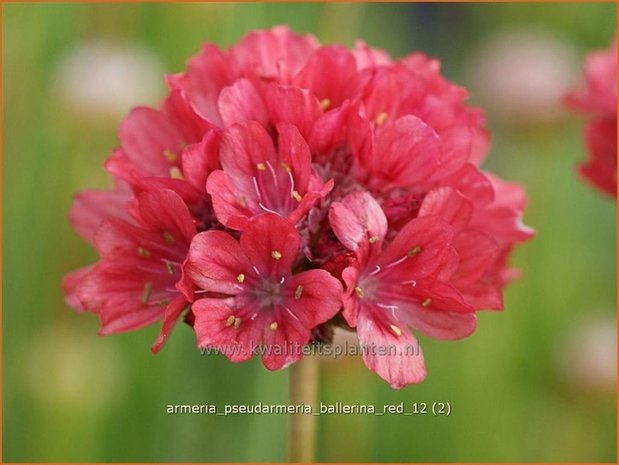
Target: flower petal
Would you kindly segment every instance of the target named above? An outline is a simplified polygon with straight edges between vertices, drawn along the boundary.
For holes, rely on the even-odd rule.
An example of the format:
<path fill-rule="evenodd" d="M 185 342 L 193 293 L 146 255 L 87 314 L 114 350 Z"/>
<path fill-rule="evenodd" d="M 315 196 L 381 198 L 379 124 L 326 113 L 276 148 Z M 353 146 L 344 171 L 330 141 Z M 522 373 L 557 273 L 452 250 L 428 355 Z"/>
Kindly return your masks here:
<path fill-rule="evenodd" d="M 357 332 L 361 346 L 363 359 L 367 367 L 389 383 L 396 390 L 411 384 L 417 384 L 424 380 L 427 374 L 421 349 L 416 339 L 406 327 L 400 327 L 397 334 L 371 318 L 362 311 L 359 316 L 357 328 Z"/>
<path fill-rule="evenodd" d="M 379 250 L 387 231 L 387 220 L 380 206 L 371 194 L 364 192 L 355 192 L 348 195 L 340 202 L 334 202 L 329 211 L 329 222 L 335 234 L 342 244 L 350 250 L 356 251 L 363 248 L 369 247 L 369 243 Z"/>
<path fill-rule="evenodd" d="M 241 235 L 240 244 L 251 265 L 256 267 L 260 274 L 267 275 L 278 278 L 290 273 L 299 253 L 300 237 L 293 224 L 288 220 L 277 215 L 267 213 L 254 218 Z"/>

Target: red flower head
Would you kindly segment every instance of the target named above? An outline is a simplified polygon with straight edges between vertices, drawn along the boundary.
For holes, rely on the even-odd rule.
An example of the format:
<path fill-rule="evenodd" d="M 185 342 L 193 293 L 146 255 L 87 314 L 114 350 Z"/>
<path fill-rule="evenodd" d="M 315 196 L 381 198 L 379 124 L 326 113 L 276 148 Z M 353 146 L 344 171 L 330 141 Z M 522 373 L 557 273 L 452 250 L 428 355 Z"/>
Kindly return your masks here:
<path fill-rule="evenodd" d="M 573 108 L 588 115 L 590 119 L 584 130 L 585 141 L 589 154 L 589 159 L 580 165 L 579 169 L 582 176 L 603 192 L 616 198 L 617 192 L 617 76 L 617 57 L 616 42 L 608 51 L 593 52 L 587 57 L 584 65 L 585 71 L 585 81 L 580 89 L 567 96 L 567 103 Z"/>
<path fill-rule="evenodd" d="M 299 35 L 282 26 L 250 33 L 241 42 L 224 51 L 209 43 L 189 61 L 185 72 L 167 78 L 169 94 L 159 109 L 141 107 L 131 111 L 119 127 L 120 144 L 104 165 L 117 181 L 114 191 L 88 191 L 78 195 L 70 216 L 75 230 L 98 249 L 101 259 L 93 266 L 78 270 L 64 279 L 68 304 L 100 315 L 103 334 L 136 329 L 163 319 L 162 331 L 152 350 L 158 351 L 182 312 L 197 335 L 198 346 L 220 350 L 233 361 L 243 361 L 260 352 L 267 369 L 279 369 L 301 358 L 305 343 L 328 340 L 334 326 L 357 331 L 367 365 L 396 388 L 422 381 L 427 371 L 412 330 L 440 339 L 458 339 L 474 332 L 477 310 L 503 308 L 502 287 L 516 275 L 506 264 L 510 249 L 534 234 L 521 223 L 526 200 L 522 188 L 480 170 L 489 142 L 482 111 L 466 106 L 467 91 L 442 77 L 438 61 L 417 53 L 395 61 L 385 52 L 358 42 L 352 50 L 336 45 L 322 46 L 312 35 Z"/>
<path fill-rule="evenodd" d="M 196 301 L 192 306 L 195 317 L 194 327 L 200 347 L 216 347 L 233 361 L 249 360 L 262 342 L 262 361 L 271 370 L 279 369 L 301 358 L 301 347 L 310 341 L 311 329 L 333 317 L 341 307 L 341 283 L 324 270 L 316 269 L 293 273 L 293 267 L 298 264 L 300 240 L 299 234 L 289 221 L 273 214 L 262 214 L 249 223 L 238 241 L 225 232 L 209 231 L 201 233 L 193 240 L 185 267 L 186 277 L 209 295 Z M 193 290 L 186 297 L 192 298 Z"/>

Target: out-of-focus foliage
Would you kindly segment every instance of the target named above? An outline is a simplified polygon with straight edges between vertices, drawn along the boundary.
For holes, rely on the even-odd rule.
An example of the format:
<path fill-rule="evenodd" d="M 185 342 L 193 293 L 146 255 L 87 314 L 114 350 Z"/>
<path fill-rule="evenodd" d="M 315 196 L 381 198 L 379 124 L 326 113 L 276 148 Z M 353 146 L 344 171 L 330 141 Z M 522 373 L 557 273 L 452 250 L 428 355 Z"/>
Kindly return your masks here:
<path fill-rule="evenodd" d="M 3 271 L 3 460 L 10 461 L 273 461 L 284 460 L 286 417 L 274 415 L 217 416 L 165 414 L 167 404 L 287 403 L 287 372 L 268 373 L 257 360 L 235 365 L 222 358 L 200 356 L 190 328 L 181 324 L 162 353 L 154 357 L 149 350 L 158 328 L 106 338 L 96 337 L 97 319 L 66 308 L 59 283 L 66 272 L 95 259 L 93 252 L 72 233 L 66 219 L 73 192 L 86 187 L 105 187 L 109 181 L 100 165 L 116 142 L 115 130 L 126 105 L 156 104 L 165 92 L 159 70 L 178 72 L 204 40 L 229 45 L 251 29 L 285 23 L 300 31 L 314 32 L 322 41 L 352 44 L 357 37 L 399 56 L 416 49 L 441 58 L 446 76 L 478 92 L 471 70 L 480 49 L 505 32 L 544 34 L 569 49 L 575 58 L 569 80 L 579 80 L 579 62 L 588 49 L 607 47 L 615 31 L 615 4 L 246 4 L 3 4 Z M 526 219 L 539 236 L 516 253 L 514 264 L 524 270 L 523 277 L 507 288 L 505 313 L 482 313 L 477 333 L 462 342 L 422 341 L 430 374 L 423 384 L 395 392 L 354 358 L 324 361 L 320 391 L 324 402 L 369 403 L 377 404 L 447 401 L 453 406 L 451 417 L 334 415 L 319 418 L 319 461 L 616 461 L 616 407 L 613 369 L 616 288 L 615 204 L 597 194 L 575 176 L 574 164 L 584 157 L 580 121 L 576 116 L 505 118 L 505 112 L 492 108 L 492 97 L 473 94 L 474 103 L 486 102 L 494 141 L 488 165 L 502 176 L 525 184 L 530 198 Z M 99 94 L 122 97 L 104 107 Z M 88 57 L 92 50 L 106 51 L 94 62 Z M 89 77 L 93 67 L 101 68 L 97 79 Z M 506 62 L 517 72 L 520 62 Z"/>

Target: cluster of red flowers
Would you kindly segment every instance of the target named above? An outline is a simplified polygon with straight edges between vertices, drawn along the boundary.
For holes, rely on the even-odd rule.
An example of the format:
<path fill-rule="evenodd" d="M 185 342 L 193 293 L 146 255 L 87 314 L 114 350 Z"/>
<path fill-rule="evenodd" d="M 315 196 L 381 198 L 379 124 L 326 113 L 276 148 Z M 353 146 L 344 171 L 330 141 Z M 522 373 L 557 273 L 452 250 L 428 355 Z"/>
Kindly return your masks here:
<path fill-rule="evenodd" d="M 85 191 L 77 195 L 70 217 L 76 231 L 99 250 L 100 261 L 65 278 L 66 299 L 74 308 L 99 314 L 104 334 L 138 329 L 162 319 L 162 330 L 152 349 L 158 351 L 181 316 L 194 328 L 199 346 L 219 349 L 234 361 L 248 360 L 261 345 L 263 362 L 268 369 L 279 369 L 302 358 L 302 353 L 284 348 L 329 339 L 334 325 L 357 331 L 361 345 L 402 349 L 364 352 L 364 363 L 396 388 L 422 381 L 426 375 L 422 353 L 403 349 L 417 344 L 413 331 L 438 339 L 461 339 L 476 330 L 476 310 L 503 308 L 502 288 L 515 274 L 506 264 L 513 245 L 531 238 L 533 231 L 521 223 L 526 196 L 520 187 L 479 169 L 489 143 L 482 111 L 466 106 L 467 91 L 442 78 L 437 61 L 417 52 L 397 61 L 359 41 L 352 50 L 336 45 L 321 46 L 312 35 L 297 35 L 284 26 L 251 33 L 227 51 L 208 44 L 189 61 L 186 72 L 166 78 L 170 92 L 160 109 L 136 108 L 124 119 L 119 130 L 120 145 L 104 165 L 117 181 L 113 191 Z"/>
<path fill-rule="evenodd" d="M 589 159 L 580 165 L 579 170 L 582 176 L 601 191 L 616 198 L 617 194 L 617 50 L 615 42 L 609 50 L 594 52 L 587 56 L 584 66 L 585 80 L 581 87 L 567 97 L 567 103 L 573 108 L 588 115 L 590 119 L 584 130 L 585 141 L 589 154 Z"/>

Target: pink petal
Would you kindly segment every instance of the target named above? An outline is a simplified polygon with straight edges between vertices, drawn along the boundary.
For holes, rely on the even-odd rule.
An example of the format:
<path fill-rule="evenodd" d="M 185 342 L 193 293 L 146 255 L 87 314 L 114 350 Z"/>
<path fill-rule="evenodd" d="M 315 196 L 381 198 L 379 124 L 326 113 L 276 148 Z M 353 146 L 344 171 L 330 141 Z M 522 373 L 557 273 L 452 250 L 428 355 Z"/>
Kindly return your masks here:
<path fill-rule="evenodd" d="M 152 175 L 168 177 L 171 164 L 163 153 L 167 151 L 179 154 L 185 142 L 183 135 L 179 130 L 162 112 L 147 107 L 139 107 L 132 110 L 122 122 L 119 129 L 119 137 L 124 153 L 127 157 L 143 175 Z"/>
<path fill-rule="evenodd" d="M 427 374 L 421 349 L 416 339 L 406 327 L 399 327 L 401 335 L 397 335 L 369 317 L 362 311 L 359 316 L 357 332 L 362 349 L 362 354 L 364 362 L 369 369 L 375 372 L 395 389 L 399 389 L 410 384 L 417 384 L 424 380 Z"/>
<path fill-rule="evenodd" d="M 307 90 L 294 87 L 283 86 L 272 82 L 267 88 L 265 96 L 267 107 L 274 123 L 286 122 L 296 126 L 303 137 L 308 138 L 312 132 L 314 123 L 322 113 L 318 99 Z"/>
<path fill-rule="evenodd" d="M 252 321 L 250 309 L 234 308 L 232 299 L 214 299 L 206 298 L 196 301 L 192 306 L 192 310 L 195 316 L 194 329 L 197 337 L 198 347 L 203 348 L 210 347 L 218 350 L 235 363 L 249 360 L 255 353 L 262 338 L 264 323 L 260 314 Z M 230 317 L 240 319 L 238 324 L 231 323 Z"/>
<path fill-rule="evenodd" d="M 187 247 L 196 233 L 196 228 L 191 215 L 187 207 L 180 197 L 174 192 L 170 190 L 160 190 L 142 193 L 138 198 L 139 204 L 139 213 L 142 220 L 147 224 L 158 229 L 163 232 L 169 234 L 166 239 L 167 242 L 182 241 Z"/>
<path fill-rule="evenodd" d="M 426 216 L 413 219 L 404 226 L 380 256 L 377 263 L 381 268 L 388 267 L 406 257 L 408 258 L 397 265 L 397 274 L 406 280 L 422 278 L 436 271 L 450 251 L 449 246 L 453 236 L 453 229 L 438 216 Z"/>
<path fill-rule="evenodd" d="M 345 47 L 332 45 L 319 48 L 308 60 L 304 67 L 294 79 L 293 84 L 299 87 L 308 89 L 321 100 L 328 99 L 332 107 L 338 107 L 350 92 L 350 86 L 356 72 L 356 63 L 354 57 Z"/>
<path fill-rule="evenodd" d="M 78 297 L 77 290 L 80 283 L 92 270 L 95 266 L 90 266 L 84 267 L 73 271 L 69 273 L 64 277 L 62 285 L 66 303 L 71 307 L 79 311 L 84 311 L 89 310 L 82 303 Z"/>
<path fill-rule="evenodd" d="M 288 220 L 274 214 L 267 213 L 254 218 L 241 235 L 240 242 L 241 247 L 247 256 L 251 265 L 256 267 L 261 274 L 277 277 L 289 274 L 299 254 L 300 236 L 293 224 Z"/>
<path fill-rule="evenodd" d="M 410 115 L 398 119 L 395 123 L 386 125 L 382 130 L 377 133 L 374 151 L 370 159 L 361 160 L 375 179 L 389 182 L 394 185 L 403 187 L 412 186 L 425 181 L 432 176 L 439 167 L 441 155 L 441 148 L 439 139 L 435 131 L 417 117 Z"/>
<path fill-rule="evenodd" d="M 94 241 L 94 234 L 103 221 L 109 218 L 116 218 L 129 220 L 130 218 L 126 210 L 126 203 L 130 196 L 130 191 L 123 189 L 114 191 L 100 190 L 88 190 L 82 191 L 75 196 L 74 201 L 69 214 L 69 219 L 74 230 L 83 238 L 92 244 Z"/>
<path fill-rule="evenodd" d="M 151 348 L 152 353 L 158 353 L 162 348 L 184 310 L 188 308 L 188 303 L 182 296 L 178 296 L 166 307 L 162 327 L 159 335 Z"/>
<path fill-rule="evenodd" d="M 218 99 L 218 109 L 225 127 L 238 123 L 250 120 L 253 120 L 266 127 L 269 121 L 269 117 L 264 102 L 262 98 L 252 83 L 248 79 L 242 78 L 236 81 L 230 86 L 224 88 L 221 92 Z"/>
<path fill-rule="evenodd" d="M 181 156 L 182 160 L 183 173 L 185 180 L 202 194 L 206 188 L 206 182 L 209 174 L 220 167 L 219 156 L 219 146 L 221 137 L 221 133 L 215 130 L 207 132 L 201 142 L 189 145 L 184 149 Z"/>
<path fill-rule="evenodd" d="M 216 126 L 222 127 L 222 120 L 218 110 L 218 98 L 222 89 L 233 82 L 236 72 L 230 65 L 230 62 L 226 55 L 215 46 L 207 43 L 200 53 L 189 60 L 187 70 L 184 74 L 167 78 L 171 88 L 181 90 L 187 97 L 195 111 L 202 117 Z"/>
<path fill-rule="evenodd" d="M 253 31 L 246 35 L 240 43 L 231 49 L 231 56 L 239 65 L 242 69 L 254 71 L 261 77 L 270 79 L 278 77 L 280 73 L 280 67 L 284 67 L 289 75 L 295 75 L 309 56 L 319 45 L 317 39 L 312 35 L 298 35 L 285 26 L 277 26 L 269 30 Z"/>
<path fill-rule="evenodd" d="M 273 315 L 273 321 L 265 320 L 265 325 L 263 331 L 263 348 L 262 361 L 265 367 L 270 370 L 277 370 L 286 367 L 302 358 L 302 347 L 309 342 L 311 335 L 311 330 L 307 327 L 299 320 L 292 318 L 280 311 Z M 277 323 L 276 329 L 272 329 L 272 323 Z"/>
<path fill-rule="evenodd" d="M 468 336 L 476 330 L 477 318 L 474 313 L 458 313 L 438 311 L 423 308 L 411 312 L 407 312 L 404 316 L 406 323 L 416 330 L 432 338 L 443 340 L 454 340 L 463 338 Z"/>
<path fill-rule="evenodd" d="M 340 282 L 325 270 L 315 269 L 296 274 L 286 279 L 286 288 L 289 293 L 284 304 L 294 315 L 302 324 L 310 329 L 332 318 L 340 309 L 342 305 L 342 286 Z"/>
<path fill-rule="evenodd" d="M 345 247 L 354 251 L 367 247 L 371 245 L 379 250 L 387 231 L 387 220 L 380 206 L 371 194 L 361 191 L 349 194 L 340 202 L 334 202 L 329 211 L 329 222 L 336 236 Z"/>
<path fill-rule="evenodd" d="M 207 231 L 196 235 L 191 243 L 187 259 L 183 267 L 184 274 L 188 277 L 200 288 L 207 291 L 231 295 L 237 294 L 239 290 L 238 276 L 251 270 L 250 264 L 236 239 L 222 231 Z"/>
<path fill-rule="evenodd" d="M 436 215 L 440 217 L 456 228 L 462 228 L 467 225 L 472 215 L 474 205 L 458 192 L 458 191 L 451 187 L 442 187 L 440 188 L 431 190 L 424 198 L 418 216 Z"/>
<path fill-rule="evenodd" d="M 228 228 L 242 231 L 246 228 L 252 213 L 256 208 L 254 197 L 241 196 L 238 192 L 230 183 L 229 178 L 224 171 L 218 170 L 210 174 L 207 183 L 207 191 L 212 197 L 213 208 L 218 221 Z"/>

